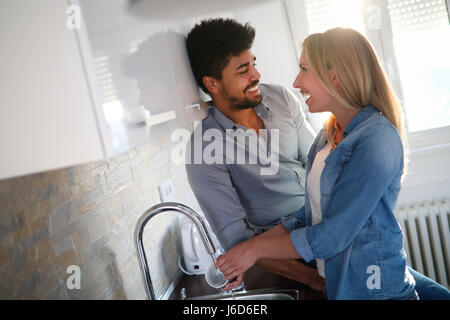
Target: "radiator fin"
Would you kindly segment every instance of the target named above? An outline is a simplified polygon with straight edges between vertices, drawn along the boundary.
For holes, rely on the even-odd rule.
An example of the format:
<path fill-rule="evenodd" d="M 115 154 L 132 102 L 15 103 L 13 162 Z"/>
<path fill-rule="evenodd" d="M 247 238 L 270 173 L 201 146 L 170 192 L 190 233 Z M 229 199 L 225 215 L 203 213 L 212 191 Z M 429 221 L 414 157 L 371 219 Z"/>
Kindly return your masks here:
<path fill-rule="evenodd" d="M 450 199 L 443 199 L 438 201 L 424 202 L 419 204 L 405 205 L 396 210 L 396 215 L 404 234 L 404 244 L 405 250 L 409 264 L 415 269 L 448 288 L 450 276 L 450 233 L 449 231 Z"/>

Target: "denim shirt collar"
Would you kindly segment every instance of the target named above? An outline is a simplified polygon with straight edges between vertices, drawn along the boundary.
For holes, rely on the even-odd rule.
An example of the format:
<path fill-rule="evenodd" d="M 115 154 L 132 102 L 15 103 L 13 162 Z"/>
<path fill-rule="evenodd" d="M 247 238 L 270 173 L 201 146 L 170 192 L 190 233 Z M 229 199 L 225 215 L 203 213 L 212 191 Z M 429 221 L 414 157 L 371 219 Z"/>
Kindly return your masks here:
<path fill-rule="evenodd" d="M 224 130 L 230 129 L 235 130 L 239 128 L 246 129 L 246 128 L 239 124 L 234 122 L 226 116 L 213 104 L 209 109 L 209 113 L 219 124 Z M 263 100 L 263 101 L 257 105 L 254 109 L 258 116 L 264 119 L 268 118 L 270 113 L 270 105 Z"/>
<path fill-rule="evenodd" d="M 372 105 L 370 104 L 366 106 L 356 114 L 349 124 L 345 127 L 343 134 L 344 137 L 349 134 L 352 130 L 374 113 L 379 111 Z"/>

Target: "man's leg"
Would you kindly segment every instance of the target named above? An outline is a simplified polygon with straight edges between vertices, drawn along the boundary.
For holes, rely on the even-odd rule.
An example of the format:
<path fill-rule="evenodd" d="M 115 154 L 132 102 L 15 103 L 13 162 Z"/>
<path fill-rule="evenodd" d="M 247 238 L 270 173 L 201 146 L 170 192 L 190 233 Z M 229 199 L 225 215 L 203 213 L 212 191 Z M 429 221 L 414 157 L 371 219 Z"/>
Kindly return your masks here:
<path fill-rule="evenodd" d="M 415 289 L 417 292 L 420 300 L 450 300 L 450 291 L 446 288 L 433 280 L 418 272 L 408 266 L 408 269 L 416 281 L 416 285 Z"/>
<path fill-rule="evenodd" d="M 290 259 L 285 259 L 281 260 L 277 259 L 260 259 L 257 261 L 257 265 L 269 271 L 287 278 L 297 281 L 306 285 L 317 291 L 322 291 L 326 290 L 325 279 L 318 274 L 317 269 L 311 267 L 296 260 Z"/>

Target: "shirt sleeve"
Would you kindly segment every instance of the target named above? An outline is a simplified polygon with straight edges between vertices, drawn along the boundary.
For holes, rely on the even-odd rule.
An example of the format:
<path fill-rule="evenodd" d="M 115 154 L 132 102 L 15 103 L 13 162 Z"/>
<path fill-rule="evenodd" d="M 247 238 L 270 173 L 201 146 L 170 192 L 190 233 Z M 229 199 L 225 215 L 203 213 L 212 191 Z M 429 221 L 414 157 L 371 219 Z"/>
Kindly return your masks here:
<path fill-rule="evenodd" d="M 221 165 L 215 164 L 211 165 L 203 164 L 186 164 L 186 168 L 188 180 L 201 208 L 218 239 L 225 250 L 232 248 L 233 246 L 254 236 L 255 232 L 248 227 L 245 210 L 241 204 L 236 191 L 232 183 L 230 175 L 225 165 Z"/>
<path fill-rule="evenodd" d="M 307 226 L 306 225 L 305 208 L 303 205 L 303 207 L 293 214 L 282 219 L 281 223 L 288 232 L 290 232 L 296 229 Z"/>
<path fill-rule="evenodd" d="M 380 203 L 383 196 L 394 179 L 399 179 L 403 169 L 403 156 L 401 140 L 394 128 L 382 128 L 379 130 L 372 130 L 372 134 L 366 135 L 362 142 L 356 145 L 352 152 L 350 160 L 344 165 L 343 170 L 330 198 L 328 207 L 323 214 L 323 220 L 315 225 L 296 229 L 291 232 L 291 240 L 299 255 L 308 262 L 315 258 L 327 259 L 346 249 L 360 232 L 376 208 Z M 395 189 L 388 192 L 396 192 Z"/>
<path fill-rule="evenodd" d="M 290 108 L 294 123 L 297 131 L 298 139 L 298 146 L 299 148 L 298 153 L 299 159 L 306 167 L 307 160 L 307 156 L 310 148 L 316 136 L 316 134 L 313 129 L 311 125 L 307 120 L 302 108 L 302 105 L 300 101 L 292 92 L 285 88 L 285 93 L 288 104 Z"/>

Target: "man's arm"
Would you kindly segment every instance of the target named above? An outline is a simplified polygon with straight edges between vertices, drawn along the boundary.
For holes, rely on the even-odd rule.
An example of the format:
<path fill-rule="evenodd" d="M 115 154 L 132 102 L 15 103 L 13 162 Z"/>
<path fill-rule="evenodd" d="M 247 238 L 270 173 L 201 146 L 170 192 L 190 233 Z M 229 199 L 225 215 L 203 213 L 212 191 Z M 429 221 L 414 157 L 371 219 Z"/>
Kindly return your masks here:
<path fill-rule="evenodd" d="M 269 259 L 265 258 L 263 259 L 259 259 L 256 264 L 261 267 L 269 271 L 282 276 L 304 284 L 308 286 L 317 291 L 322 291 L 326 289 L 325 279 L 321 277 L 318 273 L 317 269 L 308 266 L 296 260 L 292 259 L 286 259 L 282 260 L 276 259 Z"/>
<path fill-rule="evenodd" d="M 230 175 L 225 165 L 215 164 L 211 165 L 203 164 L 187 164 L 186 168 L 188 180 L 193 191 L 212 229 L 226 251 L 235 245 L 254 236 L 255 232 L 248 227 L 246 220 L 246 212 L 241 204 L 237 193 L 232 183 Z"/>

